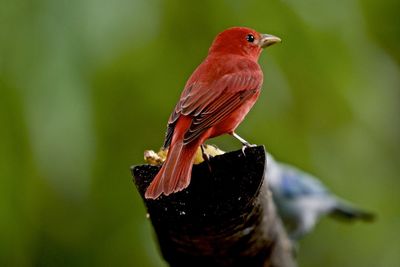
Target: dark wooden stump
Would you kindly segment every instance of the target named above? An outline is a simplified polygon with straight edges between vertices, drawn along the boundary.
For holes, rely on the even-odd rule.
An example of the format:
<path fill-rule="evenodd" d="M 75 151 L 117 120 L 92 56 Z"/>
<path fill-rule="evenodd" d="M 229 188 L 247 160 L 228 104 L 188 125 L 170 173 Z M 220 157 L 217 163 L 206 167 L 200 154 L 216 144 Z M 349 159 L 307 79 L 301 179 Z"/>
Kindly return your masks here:
<path fill-rule="evenodd" d="M 144 201 L 157 236 L 160 248 L 164 258 L 173 267 L 220 267 L 225 266 L 264 267 L 268 266 L 287 267 L 296 266 L 293 256 L 291 244 L 287 237 L 280 220 L 275 211 L 271 195 L 264 179 L 266 160 L 265 148 L 262 146 L 251 148 L 246 148 L 244 156 L 241 150 L 220 155 L 193 167 L 192 180 L 190 185 L 187 189 L 169 196 L 162 196 L 156 200 L 149 200 L 144 198 L 144 192 L 159 169 L 159 166 L 144 165 L 132 167 L 131 171 L 136 185 Z"/>

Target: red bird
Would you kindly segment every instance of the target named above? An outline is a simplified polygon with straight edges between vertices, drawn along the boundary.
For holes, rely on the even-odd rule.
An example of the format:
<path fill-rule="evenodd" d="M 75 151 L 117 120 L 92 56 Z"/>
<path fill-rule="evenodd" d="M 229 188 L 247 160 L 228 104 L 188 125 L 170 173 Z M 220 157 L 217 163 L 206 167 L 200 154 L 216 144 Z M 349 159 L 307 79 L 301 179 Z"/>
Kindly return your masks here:
<path fill-rule="evenodd" d="M 188 80 L 177 104 L 169 119 L 164 145 L 164 148 L 169 148 L 166 160 L 146 191 L 145 198 L 156 199 L 162 194 L 167 195 L 185 189 L 190 183 L 193 160 L 197 150 L 207 139 L 224 134 L 230 134 L 237 138 L 246 147 L 251 145 L 234 132 L 258 98 L 263 81 L 263 73 L 257 61 L 262 49 L 280 41 L 278 37 L 266 34 L 261 34 L 252 29 L 243 27 L 234 27 L 221 32 L 214 40 L 205 59 L 197 68 Z"/>

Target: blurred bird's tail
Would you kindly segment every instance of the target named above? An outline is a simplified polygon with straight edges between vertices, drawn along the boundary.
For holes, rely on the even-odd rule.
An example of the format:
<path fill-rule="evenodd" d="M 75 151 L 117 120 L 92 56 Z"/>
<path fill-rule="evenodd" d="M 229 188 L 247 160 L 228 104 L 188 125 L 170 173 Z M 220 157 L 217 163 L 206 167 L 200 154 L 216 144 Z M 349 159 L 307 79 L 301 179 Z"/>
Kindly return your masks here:
<path fill-rule="evenodd" d="M 361 220 L 367 222 L 373 222 L 376 216 L 372 213 L 367 211 L 362 210 L 351 205 L 346 203 L 340 203 L 331 211 L 330 215 L 338 219 L 346 220 L 348 221 Z"/>

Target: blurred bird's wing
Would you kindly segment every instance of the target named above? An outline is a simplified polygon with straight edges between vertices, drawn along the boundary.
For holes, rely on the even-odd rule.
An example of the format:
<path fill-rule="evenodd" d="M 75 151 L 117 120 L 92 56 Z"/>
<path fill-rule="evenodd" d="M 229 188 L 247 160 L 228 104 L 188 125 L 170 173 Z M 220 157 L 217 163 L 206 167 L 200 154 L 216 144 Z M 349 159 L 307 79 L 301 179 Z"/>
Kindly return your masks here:
<path fill-rule="evenodd" d="M 281 170 L 281 174 L 280 189 L 282 194 L 286 197 L 290 198 L 294 198 L 304 196 L 330 195 L 329 191 L 317 178 L 294 167 L 283 163 L 279 163 Z"/>
<path fill-rule="evenodd" d="M 336 218 L 348 221 L 361 220 L 369 222 L 374 220 L 375 216 L 373 213 L 363 210 L 341 199 L 334 195 L 315 177 L 292 166 L 274 160 L 273 156 L 267 153 L 267 177 L 270 179 L 268 185 L 270 188 L 279 213 L 287 228 L 292 239 L 299 239 L 312 230 L 315 224 L 322 215 L 328 214 Z"/>
<path fill-rule="evenodd" d="M 255 72 L 242 71 L 224 75 L 219 79 L 209 84 L 204 82 L 194 82 L 186 87 L 179 101 L 170 117 L 164 145 L 166 148 L 171 142 L 175 125 L 180 115 L 192 116 L 192 122 L 189 129 L 185 134 L 184 139 L 185 144 L 189 143 L 201 135 L 204 131 L 220 122 L 238 108 L 251 97 L 259 93 L 263 78 L 261 71 Z"/>

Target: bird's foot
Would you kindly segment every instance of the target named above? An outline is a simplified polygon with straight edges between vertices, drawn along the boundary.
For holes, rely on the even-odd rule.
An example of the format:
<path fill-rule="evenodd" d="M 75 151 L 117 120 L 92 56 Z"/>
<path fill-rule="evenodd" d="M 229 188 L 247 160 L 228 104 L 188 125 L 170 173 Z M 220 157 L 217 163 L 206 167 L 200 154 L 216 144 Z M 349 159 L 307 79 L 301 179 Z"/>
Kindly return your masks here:
<path fill-rule="evenodd" d="M 201 147 L 202 156 L 204 161 L 207 163 L 209 171 L 210 171 L 211 174 L 212 171 L 210 161 L 210 155 L 206 154 L 205 151 L 204 144 L 203 144 L 199 147 Z"/>
<path fill-rule="evenodd" d="M 252 144 L 251 144 L 247 141 L 234 132 L 233 132 L 230 134 L 241 142 L 243 146 L 242 147 L 242 152 L 245 156 L 245 149 L 251 147 L 255 147 L 258 145 Z"/>
<path fill-rule="evenodd" d="M 245 151 L 246 148 L 256 147 L 258 145 L 254 144 L 251 144 L 247 142 L 245 143 L 243 143 L 242 149 L 241 149 L 244 156 L 246 156 Z"/>

